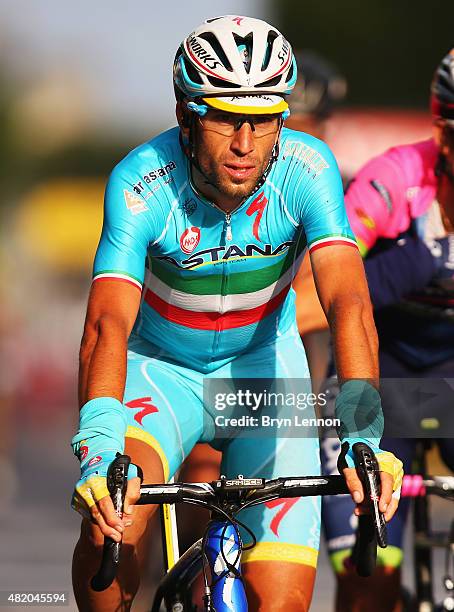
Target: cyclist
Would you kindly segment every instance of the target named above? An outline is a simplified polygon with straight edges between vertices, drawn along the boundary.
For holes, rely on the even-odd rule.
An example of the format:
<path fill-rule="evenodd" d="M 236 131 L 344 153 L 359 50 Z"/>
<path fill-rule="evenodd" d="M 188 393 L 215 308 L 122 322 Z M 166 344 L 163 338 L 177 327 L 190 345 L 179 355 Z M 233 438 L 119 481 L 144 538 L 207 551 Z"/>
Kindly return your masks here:
<path fill-rule="evenodd" d="M 291 114 L 285 122 L 286 127 L 307 133 L 325 141 L 327 121 L 335 108 L 345 97 L 347 86 L 345 79 L 333 65 L 313 50 L 306 49 L 294 51 L 297 67 L 297 80 L 293 90 L 287 99 Z M 302 319 L 298 324 L 310 330 L 303 338 L 312 380 L 322 380 L 325 376 L 330 356 L 329 343 L 329 332 L 326 321 L 322 312 L 321 330 L 312 323 L 311 312 L 318 316 L 319 303 L 314 286 L 312 290 L 301 292 L 303 305 L 299 310 Z M 220 453 L 208 444 L 197 444 L 184 464 L 179 476 L 181 481 L 192 482 L 202 482 L 216 479 L 219 475 Z M 205 523 L 201 523 L 202 513 L 198 507 L 177 507 L 178 517 L 179 539 L 184 550 L 198 538 L 202 537 Z M 313 282 L 308 253 L 306 253 L 300 268 L 292 284 L 299 298 L 298 292 L 300 285 Z M 315 308 L 307 303 L 310 295 L 317 303 Z"/>
<path fill-rule="evenodd" d="M 454 287 L 454 236 L 453 232 L 454 202 L 454 49 L 445 57 L 436 71 L 431 88 L 431 104 L 434 122 L 434 137 L 429 141 L 393 148 L 365 165 L 350 184 L 346 194 L 347 213 L 365 259 L 365 266 L 380 342 L 380 370 L 383 378 L 437 378 L 452 377 L 454 372 L 454 325 L 450 311 Z M 357 579 L 349 563 L 354 536 L 355 521 L 349 501 L 346 497 L 323 501 L 323 518 L 331 557 L 338 579 L 336 610 L 400 610 L 400 567 L 402 559 L 402 539 L 408 503 L 401 503 L 396 517 L 389 529 L 390 547 L 379 551 L 378 561 L 381 567 L 367 584 Z M 382 401 L 386 416 L 406 414 L 412 402 L 402 387 L 388 385 Z M 385 439 L 383 444 L 404 459 L 404 467 L 410 469 L 415 443 L 413 439 Z M 340 445 L 330 436 L 322 444 L 324 466 L 327 472 L 334 472 Z M 440 439 L 438 443 L 443 458 L 449 467 L 454 468 L 454 445 L 452 439 Z M 312 324 L 316 321 L 315 330 L 323 327 L 323 314 L 320 308 L 312 313 Z M 447 404 L 438 408 L 451 410 Z M 305 297 L 301 295 L 301 309 Z"/>
<path fill-rule="evenodd" d="M 177 126 L 135 149 L 114 169 L 106 189 L 104 226 L 96 257 L 80 359 L 80 424 L 71 444 L 82 465 L 72 506 L 85 516 L 74 557 L 73 585 L 79 607 L 84 610 L 129 609 L 138 586 L 140 567 L 145 558 L 145 534 L 150 508 L 131 508 L 139 493 L 139 479 L 132 469 L 122 520 L 115 514 L 106 487 L 106 471 L 116 452 L 126 451 L 150 483 L 168 480 L 198 440 L 217 444 L 223 452 L 222 472 L 228 475 L 244 474 L 271 477 L 281 474 L 318 473 L 318 441 L 314 436 L 255 439 L 242 436 L 214 440 L 216 407 L 203 399 L 203 384 L 219 378 L 281 379 L 292 392 L 292 380 L 308 370 L 296 327 L 292 279 L 303 250 L 309 248 L 322 302 L 331 322 L 342 388 L 336 407 L 343 449 L 340 465 L 356 503 L 363 501 L 362 487 L 352 466 L 352 444 L 363 438 L 376 450 L 383 480 L 380 506 L 389 520 L 395 511 L 402 472 L 399 460 L 378 448 L 383 422 L 377 390 L 376 336 L 362 263 L 343 208 L 342 187 L 335 160 L 326 145 L 312 137 L 281 128 L 287 109 L 285 98 L 293 86 L 297 70 L 290 45 L 275 28 L 260 20 L 233 15 L 208 20 L 183 41 L 174 60 Z M 257 533 L 259 544 L 245 556 L 244 573 L 252 609 L 273 610 L 291 607 L 308 610 L 314 583 L 318 541 L 319 503 L 303 498 L 294 503 L 277 530 L 270 529 L 270 508 L 247 508 L 244 519 Z M 89 590 L 89 579 L 99 563 L 102 534 L 125 542 L 117 583 L 99 595 Z M 277 569 L 287 589 L 273 588 Z M 370 417 L 367 425 L 357 425 L 364 413 Z"/>

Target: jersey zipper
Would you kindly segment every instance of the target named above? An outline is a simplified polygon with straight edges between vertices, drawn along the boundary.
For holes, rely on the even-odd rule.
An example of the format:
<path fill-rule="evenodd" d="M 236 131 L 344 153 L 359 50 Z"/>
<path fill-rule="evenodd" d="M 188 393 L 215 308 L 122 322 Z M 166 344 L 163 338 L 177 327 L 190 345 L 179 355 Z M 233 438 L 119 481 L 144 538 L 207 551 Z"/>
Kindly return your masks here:
<path fill-rule="evenodd" d="M 232 211 L 228 212 L 223 211 L 222 209 L 212 202 L 210 202 L 211 206 L 221 212 L 225 215 L 225 239 L 229 242 L 233 240 L 233 235 L 231 221 L 232 214 L 233 214 L 241 207 L 243 203 L 236 208 Z M 221 300 L 221 304 L 222 312 L 224 312 L 225 292 L 226 280 L 225 265 L 222 268 L 222 279 L 220 296 Z M 215 340 L 213 346 L 213 355 L 217 354 L 219 350 L 220 338 L 220 331 L 222 331 L 222 326 L 217 325 Z"/>
<path fill-rule="evenodd" d="M 225 214 L 226 226 L 226 240 L 228 241 L 232 241 L 233 239 L 231 223 L 231 213 L 227 213 Z"/>
<path fill-rule="evenodd" d="M 208 203 L 214 208 L 225 215 L 225 233 L 226 241 L 233 241 L 233 235 L 231 223 L 232 214 L 236 213 L 240 209 L 244 202 L 243 202 L 238 206 L 234 209 L 232 211 L 226 212 L 221 208 L 212 202 L 207 200 Z"/>
<path fill-rule="evenodd" d="M 249 197 L 246 198 L 234 209 L 232 211 L 226 212 L 221 208 L 204 196 L 195 186 L 192 180 L 192 176 L 190 172 L 189 177 L 190 186 L 199 199 L 205 202 L 217 210 L 225 215 L 225 232 L 226 240 L 230 242 L 233 240 L 233 236 L 231 222 L 231 218 L 234 213 L 242 207 L 245 202 Z"/>

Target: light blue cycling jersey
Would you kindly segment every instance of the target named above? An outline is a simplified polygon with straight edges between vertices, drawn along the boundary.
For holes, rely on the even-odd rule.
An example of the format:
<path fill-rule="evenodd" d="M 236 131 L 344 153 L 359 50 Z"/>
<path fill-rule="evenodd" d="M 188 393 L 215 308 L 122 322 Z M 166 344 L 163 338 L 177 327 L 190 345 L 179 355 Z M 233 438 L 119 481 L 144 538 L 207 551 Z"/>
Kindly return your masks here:
<path fill-rule="evenodd" d="M 342 185 L 335 160 L 327 146 L 309 135 L 284 129 L 281 137 L 279 158 L 273 165 L 265 183 L 229 216 L 200 196 L 191 185 L 189 164 L 179 142 L 179 129 L 172 129 L 132 151 L 113 171 L 106 190 L 104 227 L 94 266 L 94 279 L 121 279 L 143 289 L 140 310 L 129 344 L 127 376 L 123 403 L 127 414 L 126 453 L 130 439 L 139 440 L 154 449 L 162 463 L 164 480 L 172 476 L 197 442 L 208 442 L 223 451 L 222 473 L 229 477 L 240 475 L 267 477 L 319 474 L 318 437 L 310 430 L 297 434 L 289 428 L 279 433 L 262 431 L 259 438 L 240 430 L 234 438 L 224 437 L 217 427 L 217 408 L 205 395 L 206 385 L 218 378 L 238 383 L 238 379 L 279 379 L 284 396 L 310 390 L 309 372 L 304 351 L 296 326 L 294 293 L 290 285 L 306 248 L 315 249 L 338 243 L 356 246 L 344 209 Z M 320 519 L 320 502 L 315 498 L 275 501 L 243 512 L 241 516 L 256 534 L 259 543 L 242 561 L 286 561 L 316 566 Z M 311 418 L 315 416 L 313 407 L 307 407 L 300 416 Z"/>
<path fill-rule="evenodd" d="M 193 189 L 190 178 L 190 166 L 180 144 L 178 128 L 173 128 L 135 149 L 116 166 L 107 185 L 103 231 L 94 266 L 94 280 L 115 278 L 130 282 L 142 289 L 142 301 L 134 332 L 172 356 L 176 360 L 202 372 L 208 372 L 233 359 L 239 354 L 271 342 L 288 331 L 295 323 L 294 293 L 291 284 L 306 248 L 311 250 L 338 243 L 357 246 L 344 210 L 342 184 L 335 159 L 326 144 L 309 135 L 283 128 L 281 136 L 279 158 L 273 165 L 265 183 L 230 214 L 225 214 Z"/>

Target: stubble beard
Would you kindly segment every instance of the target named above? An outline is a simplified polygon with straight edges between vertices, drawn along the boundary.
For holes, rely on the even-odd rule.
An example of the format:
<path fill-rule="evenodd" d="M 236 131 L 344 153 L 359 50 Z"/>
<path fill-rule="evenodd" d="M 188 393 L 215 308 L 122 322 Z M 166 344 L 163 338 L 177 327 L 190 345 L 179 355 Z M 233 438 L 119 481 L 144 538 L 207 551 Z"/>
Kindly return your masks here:
<path fill-rule="evenodd" d="M 207 181 L 218 190 L 220 194 L 226 197 L 234 199 L 244 199 L 253 191 L 265 170 L 266 164 L 265 162 L 258 166 L 255 173 L 245 181 L 237 181 L 225 174 L 220 163 L 217 168 L 215 163 L 209 164 L 203 164 L 203 161 L 200 166 Z"/>

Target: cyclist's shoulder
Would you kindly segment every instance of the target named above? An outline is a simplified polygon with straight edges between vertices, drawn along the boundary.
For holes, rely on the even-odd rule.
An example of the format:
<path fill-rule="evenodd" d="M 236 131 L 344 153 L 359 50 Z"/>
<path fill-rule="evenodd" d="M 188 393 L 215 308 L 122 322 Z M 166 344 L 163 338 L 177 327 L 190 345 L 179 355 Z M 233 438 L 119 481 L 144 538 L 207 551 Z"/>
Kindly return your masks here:
<path fill-rule="evenodd" d="M 408 183 L 408 186 L 415 186 L 420 183 L 426 184 L 431 182 L 435 183 L 436 178 L 434 170 L 438 156 L 438 149 L 433 139 L 429 139 L 419 142 L 394 146 L 367 162 L 358 173 L 358 177 L 367 175 L 378 180 L 387 176 L 393 171 L 396 176 L 399 180 L 398 182 L 400 189 L 404 183 Z"/>
<path fill-rule="evenodd" d="M 387 150 L 384 155 L 391 159 L 396 160 L 402 165 L 408 173 L 409 177 L 414 178 L 415 176 L 423 178 L 427 172 L 434 169 L 438 156 L 438 148 L 433 138 L 413 143 L 396 146 Z"/>
<path fill-rule="evenodd" d="M 184 155 L 179 142 L 179 128 L 175 127 L 161 133 L 131 150 L 114 168 L 111 174 L 112 179 L 122 179 L 133 184 L 142 182 L 143 189 L 138 183 L 136 190 L 139 194 L 148 185 L 159 179 L 175 179 L 176 173 L 186 173 L 186 165 Z"/>
<path fill-rule="evenodd" d="M 387 209 L 395 215 L 401 212 L 407 217 L 409 204 L 412 211 L 412 216 L 419 216 L 433 199 L 435 192 L 437 180 L 435 170 L 438 153 L 437 147 L 432 139 L 419 142 L 395 146 L 368 161 L 357 173 L 347 187 L 345 200 L 347 209 L 351 215 L 351 207 L 361 202 L 361 209 L 368 213 L 368 208 L 375 209 L 371 202 L 379 197 L 386 203 Z"/>

